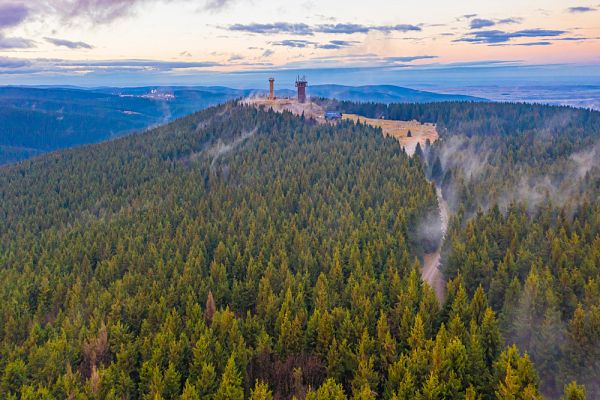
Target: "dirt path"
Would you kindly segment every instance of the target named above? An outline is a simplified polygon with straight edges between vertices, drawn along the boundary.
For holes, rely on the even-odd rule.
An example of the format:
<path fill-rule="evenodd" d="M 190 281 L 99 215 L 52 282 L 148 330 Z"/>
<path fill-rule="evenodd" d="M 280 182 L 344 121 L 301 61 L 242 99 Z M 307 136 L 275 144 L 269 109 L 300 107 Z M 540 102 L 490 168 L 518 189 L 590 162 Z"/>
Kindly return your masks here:
<path fill-rule="evenodd" d="M 445 294 L 445 284 L 443 275 L 440 270 L 441 248 L 443 244 L 448 226 L 449 216 L 448 206 L 442 195 L 441 188 L 436 189 L 440 214 L 442 234 L 442 239 L 438 248 L 435 252 L 426 254 L 424 257 L 424 264 L 421 271 L 422 273 L 422 279 L 430 285 L 434 290 L 439 300 L 443 301 Z"/>

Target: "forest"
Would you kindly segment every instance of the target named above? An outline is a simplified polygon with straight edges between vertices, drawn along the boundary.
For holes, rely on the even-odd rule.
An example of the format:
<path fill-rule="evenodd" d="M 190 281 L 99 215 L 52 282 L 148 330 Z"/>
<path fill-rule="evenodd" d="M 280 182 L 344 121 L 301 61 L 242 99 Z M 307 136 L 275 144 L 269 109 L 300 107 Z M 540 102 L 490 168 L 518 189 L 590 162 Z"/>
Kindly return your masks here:
<path fill-rule="evenodd" d="M 209 88 L 156 88 L 150 87 L 121 89 L 117 88 L 106 88 L 84 89 L 72 87 L 0 87 L 0 165 L 30 158 L 43 153 L 68 147 L 99 142 L 116 138 L 137 131 L 168 122 L 176 118 L 240 96 L 243 92 L 229 91 L 224 88 L 220 90 L 213 90 Z M 157 92 L 158 96 L 149 95 L 153 89 Z M 170 98 L 161 97 L 160 94 L 170 94 Z"/>
<path fill-rule="evenodd" d="M 432 105 L 338 103 L 339 108 L 368 116 L 436 122 L 442 139 L 423 151 L 427 173 L 442 189 L 454 213 L 443 251 L 443 269 L 447 279 L 460 279 L 470 296 L 482 287 L 487 294 L 491 307 L 499 316 L 502 334 L 508 344 L 516 344 L 531 357 L 540 375 L 543 392 L 550 398 L 557 398 L 565 383 L 573 379 L 586 384 L 588 398 L 600 397 L 600 287 L 600 127 L 600 113 L 581 109 L 520 104 L 472 104 L 458 102 Z"/>
<path fill-rule="evenodd" d="M 424 104 L 331 103 L 345 111 L 367 116 L 437 122 L 441 139 L 409 157 L 394 139 L 384 137 L 379 129 L 346 121 L 335 125 L 229 102 L 142 133 L 100 144 L 74 148 L 0 168 L 0 362 L 0 397 L 10 399 L 462 399 L 589 399 L 598 397 L 600 326 L 600 209 L 597 201 L 600 188 L 597 143 L 600 132 L 600 115 L 592 111 L 529 105 L 455 102 Z M 448 281 L 443 302 L 421 278 L 419 269 L 427 244 L 418 239 L 422 223 L 437 211 L 436 185 L 441 186 L 454 212 L 443 250 L 444 272 Z M 517 187 L 525 176 L 546 185 L 525 185 L 534 195 L 503 196 L 507 189 Z M 563 192 L 565 198 L 555 202 L 547 194 Z"/>

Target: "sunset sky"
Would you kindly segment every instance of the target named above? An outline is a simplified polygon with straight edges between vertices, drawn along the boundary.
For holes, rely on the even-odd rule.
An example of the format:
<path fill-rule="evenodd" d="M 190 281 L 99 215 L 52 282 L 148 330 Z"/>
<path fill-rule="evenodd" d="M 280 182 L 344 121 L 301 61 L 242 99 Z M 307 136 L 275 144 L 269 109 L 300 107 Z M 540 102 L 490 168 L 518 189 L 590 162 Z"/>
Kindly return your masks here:
<path fill-rule="evenodd" d="M 112 81 L 122 84 L 160 83 L 165 84 L 215 83 L 218 77 L 228 76 L 234 85 L 243 86 L 254 82 L 250 77 L 277 72 L 319 71 L 314 76 L 323 76 L 323 70 L 336 71 L 330 76 L 342 79 L 344 73 L 379 69 L 383 72 L 374 76 L 393 76 L 409 71 L 405 76 L 434 74 L 430 71 L 468 71 L 473 74 L 514 74 L 521 71 L 532 76 L 556 74 L 567 77 L 577 70 L 583 76 L 600 80 L 600 0 L 573 2 L 561 0 L 444 1 L 440 0 L 406 1 L 372 0 L 367 1 L 301 0 L 296 2 L 256 0 L 49 0 L 12 1 L 0 0 L 0 84 L 76 84 L 85 85 L 108 84 Z"/>

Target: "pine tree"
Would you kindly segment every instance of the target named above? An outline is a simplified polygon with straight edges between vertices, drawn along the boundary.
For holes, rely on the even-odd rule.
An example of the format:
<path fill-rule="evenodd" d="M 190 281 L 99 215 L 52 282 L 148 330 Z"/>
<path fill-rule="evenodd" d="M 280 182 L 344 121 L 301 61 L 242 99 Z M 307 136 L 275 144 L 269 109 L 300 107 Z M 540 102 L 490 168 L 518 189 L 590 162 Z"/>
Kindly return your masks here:
<path fill-rule="evenodd" d="M 414 155 L 419 159 L 422 159 L 423 157 L 423 152 L 419 141 L 416 146 Z"/>
<path fill-rule="evenodd" d="M 335 380 L 329 378 L 315 391 L 309 391 L 306 396 L 305 400 L 346 400 L 347 398 L 341 385 L 337 384 Z"/>
<path fill-rule="evenodd" d="M 441 163 L 439 156 L 436 156 L 435 160 L 432 167 L 431 174 L 432 179 L 438 183 L 439 185 L 441 182 L 441 180 L 443 176 L 443 171 Z"/>
<path fill-rule="evenodd" d="M 221 378 L 217 391 L 214 396 L 214 400 L 243 400 L 244 396 L 244 392 L 242 386 L 242 380 L 237 370 L 235 363 L 234 355 L 231 355 Z"/>
<path fill-rule="evenodd" d="M 194 385 L 190 384 L 190 382 L 186 381 L 180 400 L 201 400 L 201 398 L 199 394 Z"/>
<path fill-rule="evenodd" d="M 257 380 L 254 387 L 251 392 L 250 399 L 253 400 L 272 400 L 273 398 L 272 392 L 270 391 L 269 386 L 265 383 Z"/>
<path fill-rule="evenodd" d="M 585 387 L 578 385 L 574 380 L 567 385 L 565 385 L 564 394 L 561 398 L 561 400 L 585 400 L 586 396 Z"/>
<path fill-rule="evenodd" d="M 421 390 L 421 394 L 420 398 L 424 400 L 435 400 L 439 399 L 442 392 L 442 388 L 440 384 L 439 380 L 436 374 L 432 372 L 424 384 Z"/>
<path fill-rule="evenodd" d="M 359 391 L 355 391 L 352 396 L 352 400 L 373 400 L 377 398 L 376 394 L 368 385 L 364 385 Z"/>
<path fill-rule="evenodd" d="M 0 393 L 6 396 L 13 394 L 14 395 L 18 394 L 21 387 L 27 383 L 27 368 L 23 360 L 17 358 L 17 360 L 9 362 L 4 368 L 0 383 Z"/>

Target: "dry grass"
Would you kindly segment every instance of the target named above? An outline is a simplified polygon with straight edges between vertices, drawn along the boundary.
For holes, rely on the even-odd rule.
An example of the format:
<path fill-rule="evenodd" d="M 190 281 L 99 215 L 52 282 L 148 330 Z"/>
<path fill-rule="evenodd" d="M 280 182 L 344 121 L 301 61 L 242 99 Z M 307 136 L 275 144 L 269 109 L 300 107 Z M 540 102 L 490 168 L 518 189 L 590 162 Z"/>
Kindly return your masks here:
<path fill-rule="evenodd" d="M 343 118 L 355 121 L 359 120 L 372 126 L 381 128 L 384 135 L 395 137 L 406 150 L 408 154 L 413 154 L 416 148 L 417 142 L 424 146 L 428 138 L 432 144 L 439 138 L 435 124 L 427 123 L 423 124 L 415 120 L 411 121 L 385 120 L 367 118 L 353 114 L 344 114 Z M 408 137 L 408 130 L 410 130 L 412 137 Z"/>

